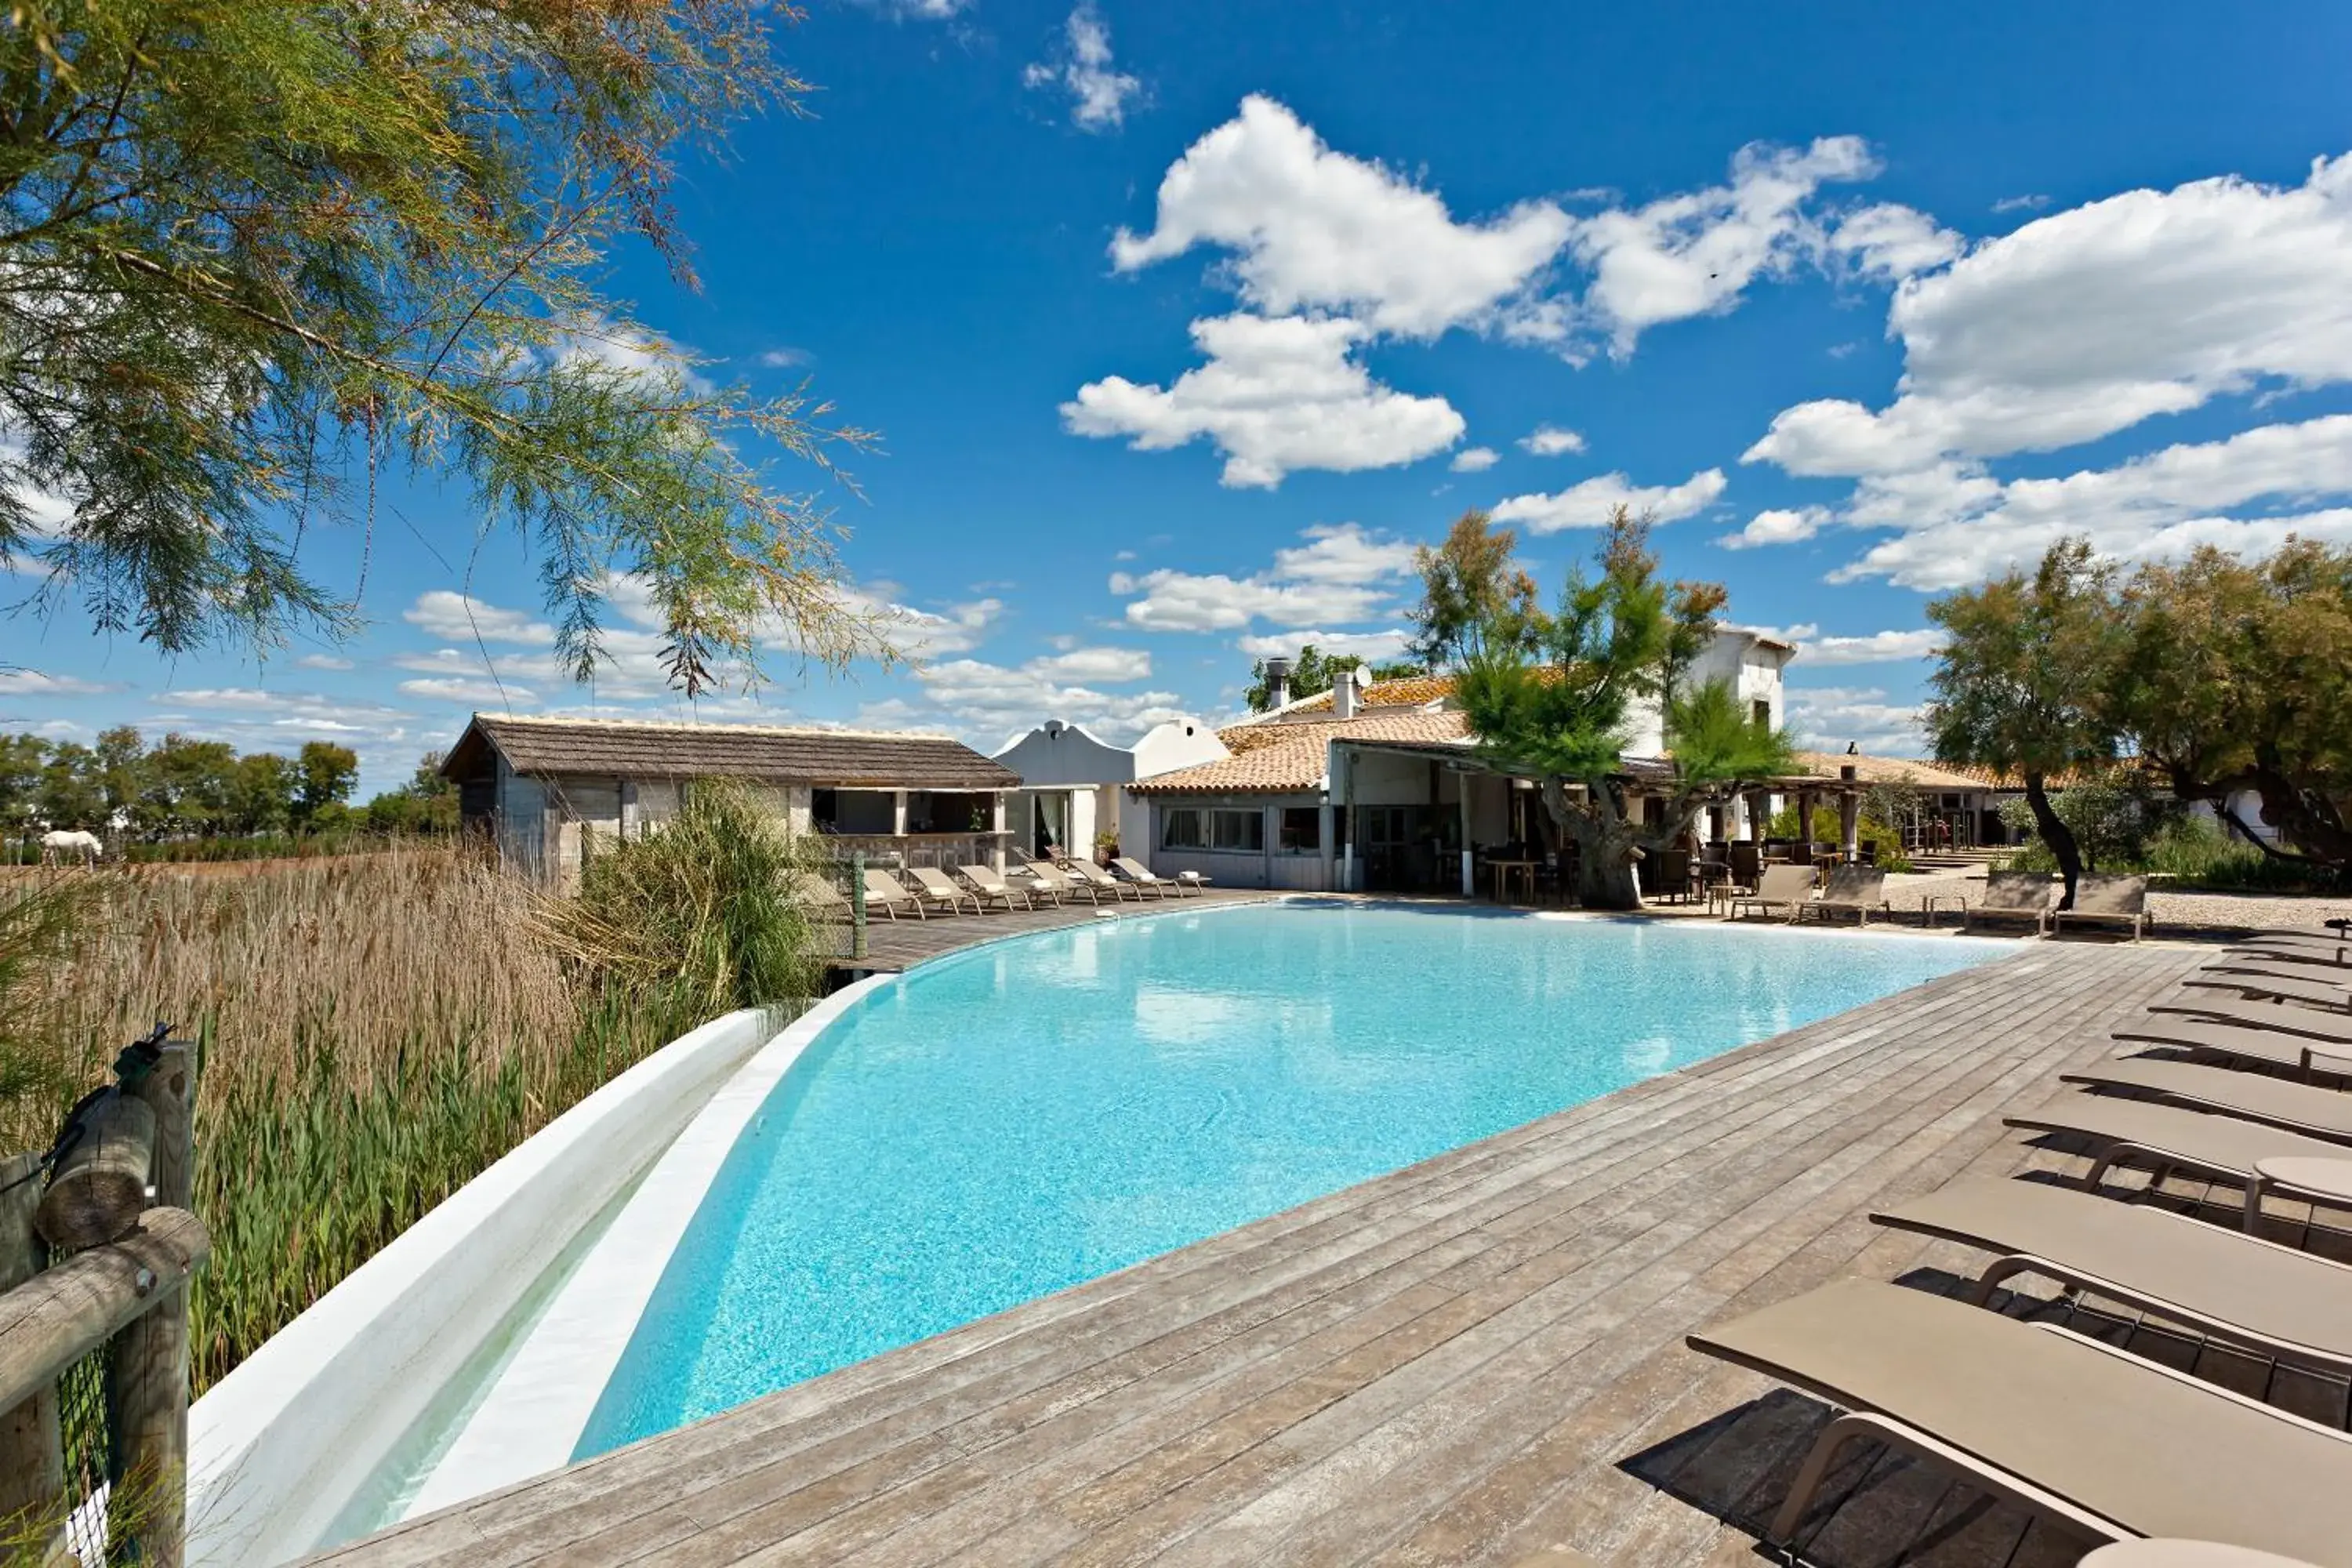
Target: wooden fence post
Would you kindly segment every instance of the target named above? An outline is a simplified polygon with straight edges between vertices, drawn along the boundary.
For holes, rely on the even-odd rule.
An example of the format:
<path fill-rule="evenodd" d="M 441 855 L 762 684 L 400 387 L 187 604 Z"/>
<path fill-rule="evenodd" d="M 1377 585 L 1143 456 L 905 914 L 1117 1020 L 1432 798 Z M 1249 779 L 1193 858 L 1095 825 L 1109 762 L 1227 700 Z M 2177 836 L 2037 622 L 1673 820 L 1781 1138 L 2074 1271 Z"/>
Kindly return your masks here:
<path fill-rule="evenodd" d="M 864 961 L 868 955 L 868 918 L 866 877 L 866 858 L 863 851 L 855 851 L 851 857 L 850 894 L 852 908 L 852 959 Z"/>
<path fill-rule="evenodd" d="M 53 1381 L 0 1415 L 0 1527 L 18 1526 L 56 1515 L 62 1510 L 65 1488 L 58 1395 Z M 34 1228 L 34 1214 L 43 1190 L 38 1177 L 41 1155 L 28 1153 L 0 1161 L 0 1294 L 23 1284 L 44 1268 L 47 1252 Z"/>
<path fill-rule="evenodd" d="M 181 1568 L 185 1542 L 187 1419 L 190 1367 L 189 1284 L 166 1291 L 155 1305 L 120 1332 L 108 1367 L 107 1405 L 114 1447 L 110 1470 L 118 1486 L 128 1479 L 133 1490 L 133 1527 L 142 1565 L 152 1568 Z M 193 1189 L 193 1092 L 191 1054 L 184 1044 L 166 1043 L 152 1068 L 124 1088 L 153 1111 L 155 1130 L 150 1178 L 154 1206 L 189 1209 Z"/>

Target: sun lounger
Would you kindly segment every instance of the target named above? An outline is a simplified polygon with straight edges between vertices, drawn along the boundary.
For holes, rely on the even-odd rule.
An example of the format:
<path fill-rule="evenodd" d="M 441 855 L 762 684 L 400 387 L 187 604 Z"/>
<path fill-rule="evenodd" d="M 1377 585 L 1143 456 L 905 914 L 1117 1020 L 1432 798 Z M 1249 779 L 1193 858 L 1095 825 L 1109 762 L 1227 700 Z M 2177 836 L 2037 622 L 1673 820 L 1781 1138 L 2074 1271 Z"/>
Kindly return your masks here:
<path fill-rule="evenodd" d="M 1162 899 L 1173 896 L 1181 896 L 1182 889 L 1177 879 L 1160 877 L 1133 858 L 1127 857 L 1116 857 L 1111 862 L 1111 868 L 1118 874 L 1139 888 L 1148 889 Z"/>
<path fill-rule="evenodd" d="M 1115 900 L 1130 898 L 1140 900 L 1142 894 L 1139 888 L 1121 879 L 1114 877 L 1092 862 L 1078 858 L 1074 858 L 1065 863 L 1064 869 L 1069 874 L 1101 893 L 1108 893 Z"/>
<path fill-rule="evenodd" d="M 2341 1011 L 2352 1011 L 2352 986 L 2323 979 L 2260 973 L 2250 967 L 2223 964 L 2205 965 L 2181 980 L 2184 986 L 2199 989 L 2233 991 L 2242 995 L 2288 1001 Z"/>
<path fill-rule="evenodd" d="M 1847 1279 L 1688 1336 L 1690 1348 L 1792 1384 L 1849 1412 L 1822 1430 L 1769 1531 L 1771 1544 L 1789 1544 L 1832 1463 L 1850 1439 L 1876 1438 L 2095 1541 L 2157 1537 L 2221 1541 L 2301 1558 L 2325 1568 L 2352 1568 L 2352 1444 L 2340 1434 L 2060 1329 L 2027 1324 L 1918 1289 Z"/>
<path fill-rule="evenodd" d="M 2062 1081 L 2106 1089 L 2121 1088 L 2153 1094 L 2221 1114 L 2277 1127 L 2333 1142 L 2352 1144 L 2352 1095 L 2260 1073 L 2195 1063 L 2131 1056 L 2061 1072 Z"/>
<path fill-rule="evenodd" d="M 1099 905 L 1102 894 L 1091 884 L 1073 878 L 1048 862 L 1032 860 L 1025 863 L 1020 870 L 1058 905 L 1070 898 L 1083 895 L 1089 902 Z"/>
<path fill-rule="evenodd" d="M 795 881 L 795 895 L 803 909 L 812 918 L 823 921 L 852 921 L 854 910 L 848 900 L 828 879 L 814 872 L 802 872 Z"/>
<path fill-rule="evenodd" d="M 1020 908 L 1034 910 L 1034 901 L 1027 889 L 1011 886 L 988 865 L 967 864 L 958 868 L 958 873 L 984 900 L 1002 903 L 1007 911 L 1013 910 L 1018 899 Z"/>
<path fill-rule="evenodd" d="M 1738 919 L 1742 909 L 1757 909 L 1769 914 L 1773 909 L 1786 909 L 1790 924 L 1801 918 L 1805 905 L 1811 902 L 1814 878 L 1810 866 L 1775 865 L 1763 868 L 1755 893 L 1733 898 L 1727 918 Z"/>
<path fill-rule="evenodd" d="M 2073 905 L 2052 910 L 2052 931 L 2063 931 L 2068 923 L 2126 923 L 2134 942 L 2140 940 L 2148 920 L 2145 908 L 2147 879 L 2146 876 L 2086 873 L 2078 878 Z"/>
<path fill-rule="evenodd" d="M 1962 928 L 1965 931 L 1979 919 L 2032 921 L 2038 936 L 2049 931 L 2051 909 L 2059 889 L 2045 874 L 2037 872 L 1997 870 L 1989 873 L 1985 891 L 1975 903 L 1962 905 Z"/>
<path fill-rule="evenodd" d="M 2262 944 L 2236 943 L 2225 950 L 2224 961 L 2257 965 L 2275 973 L 2295 973 L 2306 972 L 2296 966 L 2305 966 L 2314 978 L 2326 978 L 2352 974 L 2352 947 L 2294 943 L 2273 941 Z"/>
<path fill-rule="evenodd" d="M 2075 1134 L 2095 1141 L 2101 1148 L 2083 1183 L 2086 1189 L 2096 1191 L 2109 1168 L 2135 1159 L 2163 1168 L 2174 1167 L 2248 1188 L 2246 1228 L 2259 1216 L 2253 1182 L 2257 1162 L 2288 1158 L 2342 1161 L 2347 1158 L 2346 1145 L 2237 1119 L 2140 1100 L 2078 1092 L 2062 1095 L 2035 1109 L 2003 1117 L 2005 1125 L 2037 1131 Z"/>
<path fill-rule="evenodd" d="M 2314 1073 L 2352 1078 L 2352 1040 L 2337 1041 L 2223 1021 L 2172 1015 L 2152 1015 L 2115 1030 L 2112 1037 L 2121 1042 L 2196 1051 L 2239 1061 L 2289 1068 L 2309 1079 Z"/>
<path fill-rule="evenodd" d="M 886 868 L 867 868 L 864 879 L 866 889 L 866 903 L 868 910 L 879 907 L 895 921 L 902 910 L 912 910 L 918 918 L 926 918 L 925 901 L 898 882 Z"/>
<path fill-rule="evenodd" d="M 1832 869 L 1827 885 L 1819 900 L 1802 908 L 1802 911 L 1824 920 L 1832 913 L 1855 913 L 1858 925 L 1864 925 L 1873 911 L 1891 916 L 1891 907 L 1884 895 L 1885 872 L 1871 867 L 1843 867 Z"/>
<path fill-rule="evenodd" d="M 2226 996 L 2217 992 L 2192 990 L 2148 1003 L 2150 1016 L 2180 1016 L 2352 1046 L 2352 1020 L 2336 1012 L 2276 1000 L 2262 1001 Z"/>
<path fill-rule="evenodd" d="M 908 868 L 916 884 L 914 890 L 929 907 L 941 910 L 950 914 L 958 913 L 962 903 L 970 903 L 976 914 L 982 912 L 981 900 L 969 891 L 959 886 L 941 870 L 930 867 L 917 867 Z"/>
<path fill-rule="evenodd" d="M 1948 1240 L 1999 1255 L 1979 1276 L 1969 1300 L 1982 1306 L 2007 1279 L 2028 1273 L 2170 1319 L 2249 1350 L 2338 1377 L 2352 1376 L 2352 1268 L 2151 1205 L 2134 1204 L 2037 1182 L 1979 1178 L 1956 1182 L 1930 1195 L 1870 1217 L 1878 1225 Z"/>

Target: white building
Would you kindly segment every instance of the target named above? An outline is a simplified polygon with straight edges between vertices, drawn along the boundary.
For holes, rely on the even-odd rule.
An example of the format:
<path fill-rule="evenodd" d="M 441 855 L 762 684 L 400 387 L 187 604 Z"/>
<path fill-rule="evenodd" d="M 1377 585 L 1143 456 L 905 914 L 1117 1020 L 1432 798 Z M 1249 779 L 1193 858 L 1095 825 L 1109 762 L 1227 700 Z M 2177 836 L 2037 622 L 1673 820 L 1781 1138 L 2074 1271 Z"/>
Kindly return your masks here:
<path fill-rule="evenodd" d="M 1021 778 L 1021 788 L 1010 798 L 1008 818 L 1014 848 L 1040 858 L 1053 851 L 1092 858 L 1100 833 L 1115 833 L 1122 851 L 1148 863 L 1151 840 L 1149 806 L 1129 794 L 1128 786 L 1164 773 L 1223 759 L 1231 754 L 1212 728 L 1197 719 L 1184 718 L 1159 724 L 1127 749 L 1110 745 L 1082 727 L 1054 720 L 1008 742 L 992 759 Z"/>

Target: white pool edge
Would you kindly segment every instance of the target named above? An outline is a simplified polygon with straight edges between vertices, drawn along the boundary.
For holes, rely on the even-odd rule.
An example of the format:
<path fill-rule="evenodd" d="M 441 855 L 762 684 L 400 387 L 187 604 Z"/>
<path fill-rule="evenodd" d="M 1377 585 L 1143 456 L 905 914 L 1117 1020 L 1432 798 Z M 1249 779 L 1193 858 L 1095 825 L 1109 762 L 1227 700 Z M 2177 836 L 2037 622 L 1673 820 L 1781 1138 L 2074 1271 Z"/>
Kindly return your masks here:
<path fill-rule="evenodd" d="M 547 1307 L 402 1515 L 415 1517 L 568 1464 L 660 1279 L 733 1148 L 792 1066 L 825 1028 L 897 975 L 883 974 L 858 981 L 824 999 L 756 1051 L 709 1097 L 656 1161 L 622 1211 Z"/>

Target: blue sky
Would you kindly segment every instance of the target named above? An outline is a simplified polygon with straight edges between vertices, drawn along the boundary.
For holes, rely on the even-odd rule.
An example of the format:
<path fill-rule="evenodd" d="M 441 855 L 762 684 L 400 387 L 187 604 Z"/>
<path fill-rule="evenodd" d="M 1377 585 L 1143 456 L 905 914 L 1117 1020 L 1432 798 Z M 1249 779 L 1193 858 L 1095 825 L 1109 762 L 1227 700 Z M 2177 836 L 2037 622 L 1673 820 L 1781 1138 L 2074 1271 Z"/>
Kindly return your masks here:
<path fill-rule="evenodd" d="M 1816 744 L 1916 752 L 1927 597 L 2027 560 L 2067 531 L 2127 559 L 2210 542 L 2261 550 L 2291 531 L 2352 540 L 2352 121 L 2342 88 L 2352 16 L 2342 5 L 1034 5 L 1007 0 L 818 0 L 779 51 L 820 88 L 808 120 L 774 116 L 743 129 L 728 161 L 690 169 L 677 203 L 704 290 L 682 295 L 641 255 L 617 256 L 611 290 L 719 377 L 778 391 L 803 377 L 883 446 L 850 464 L 864 494 L 834 497 L 859 591 L 895 612 L 922 668 L 830 679 L 777 660 L 766 690 L 687 706 L 660 693 L 647 629 L 619 619 L 618 665 L 587 692 L 553 677 L 527 558 L 507 536 L 482 545 L 458 492 L 413 491 L 377 536 L 356 640 L 250 661 L 156 658 L 65 615 L 0 622 L 0 725 L 81 737 L 117 721 L 276 746 L 340 737 L 360 749 L 373 791 L 454 738 L 473 707 L 944 728 L 986 746 L 1048 715 L 1124 736 L 1172 711 L 1230 712 L 1254 657 L 1301 640 L 1384 652 L 1411 596 L 1410 552 L 1472 504 L 1496 509 L 1549 583 L 1619 498 L 1655 510 L 1668 570 L 1727 582 L 1735 621 L 1797 632 L 1791 718 Z M 356 581 L 355 542 L 336 539 L 311 563 L 332 584 Z"/>

